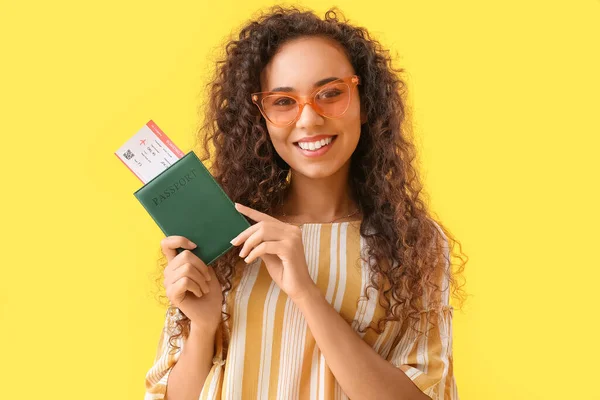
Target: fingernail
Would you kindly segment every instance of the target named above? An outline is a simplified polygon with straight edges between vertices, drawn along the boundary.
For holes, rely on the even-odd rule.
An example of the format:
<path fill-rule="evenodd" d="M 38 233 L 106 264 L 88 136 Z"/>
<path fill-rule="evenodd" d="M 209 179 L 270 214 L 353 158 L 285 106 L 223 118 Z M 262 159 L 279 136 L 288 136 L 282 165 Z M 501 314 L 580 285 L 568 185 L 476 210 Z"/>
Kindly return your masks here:
<path fill-rule="evenodd" d="M 237 237 L 233 239 L 229 242 L 233 245 L 236 245 L 237 241 Z"/>
<path fill-rule="evenodd" d="M 195 248 L 197 247 L 197 245 L 191 241 L 188 240 L 188 243 L 190 247 Z"/>

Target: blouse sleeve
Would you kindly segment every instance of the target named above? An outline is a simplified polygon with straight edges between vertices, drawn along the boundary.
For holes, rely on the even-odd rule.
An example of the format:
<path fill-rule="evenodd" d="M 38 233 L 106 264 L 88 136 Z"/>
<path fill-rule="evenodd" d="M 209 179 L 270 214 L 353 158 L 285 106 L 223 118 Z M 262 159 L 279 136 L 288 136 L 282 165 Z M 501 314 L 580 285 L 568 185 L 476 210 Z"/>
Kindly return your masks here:
<path fill-rule="evenodd" d="M 423 393 L 433 399 L 458 400 L 458 394 L 453 372 L 452 335 L 452 328 L 453 308 L 449 304 L 449 279 L 443 271 L 448 271 L 450 263 L 446 262 L 444 268 L 440 268 L 436 278 L 441 290 L 432 301 L 423 304 L 435 304 L 435 306 L 423 307 L 417 326 L 420 332 L 426 332 L 426 334 L 418 334 L 412 329 L 403 330 L 388 357 L 388 361 L 403 371 Z M 441 233 L 445 241 L 446 256 L 448 256 L 447 238 Z M 426 293 L 424 298 L 428 298 Z"/>
<path fill-rule="evenodd" d="M 147 373 L 145 379 L 145 385 L 146 391 L 144 400 L 153 400 L 164 399 L 169 375 L 173 367 L 179 359 L 180 351 L 175 351 L 175 348 L 169 343 L 170 329 L 174 325 L 176 314 L 172 308 L 168 308 L 166 313 L 164 325 L 160 335 L 159 341 L 154 362 L 152 366 Z M 180 336 L 176 341 L 176 346 L 182 349 L 184 339 Z"/>
<path fill-rule="evenodd" d="M 168 379 L 169 375 L 179 358 L 185 344 L 186 339 L 180 336 L 175 342 L 179 350 L 177 351 L 169 342 L 169 338 L 179 314 L 176 309 L 169 308 L 166 314 L 164 326 L 161 333 L 155 358 L 154 363 L 145 376 L 145 395 L 144 400 L 163 400 L 165 397 Z M 217 354 L 213 359 L 213 365 L 207 377 L 202 391 L 198 400 L 213 399 L 219 399 L 223 381 L 223 370 L 225 362 L 222 358 L 222 349 L 221 330 L 217 330 Z"/>
<path fill-rule="evenodd" d="M 447 306 L 439 309 L 422 311 L 419 324 L 421 329 L 429 330 L 427 336 L 423 335 L 419 337 L 411 332 L 407 332 L 400 340 L 388 357 L 388 361 L 403 371 L 415 384 L 421 391 L 433 399 L 459 400 L 453 372 L 452 337 L 452 307 Z M 431 321 L 427 322 L 426 314 L 428 314 Z"/>

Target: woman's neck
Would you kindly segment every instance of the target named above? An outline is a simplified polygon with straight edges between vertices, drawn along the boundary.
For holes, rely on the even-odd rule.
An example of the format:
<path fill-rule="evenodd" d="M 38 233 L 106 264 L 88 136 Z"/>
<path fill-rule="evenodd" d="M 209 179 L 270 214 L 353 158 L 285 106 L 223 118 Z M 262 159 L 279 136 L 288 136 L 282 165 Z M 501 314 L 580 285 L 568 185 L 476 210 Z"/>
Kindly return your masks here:
<path fill-rule="evenodd" d="M 286 222 L 295 223 L 325 223 L 334 221 L 339 222 L 360 219 L 360 211 L 349 217 L 345 217 L 357 210 L 358 206 L 350 192 L 348 177 L 348 167 L 341 169 L 335 174 L 329 177 L 316 179 L 307 177 L 292 170 L 291 181 L 283 205 L 276 213 L 278 218 Z"/>

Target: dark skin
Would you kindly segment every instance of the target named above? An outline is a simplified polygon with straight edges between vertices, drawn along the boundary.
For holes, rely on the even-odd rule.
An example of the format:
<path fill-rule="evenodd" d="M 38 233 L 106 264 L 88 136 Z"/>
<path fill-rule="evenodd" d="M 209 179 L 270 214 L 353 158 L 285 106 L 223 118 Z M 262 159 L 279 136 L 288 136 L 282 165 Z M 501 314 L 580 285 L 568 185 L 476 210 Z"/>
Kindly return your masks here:
<path fill-rule="evenodd" d="M 307 105 L 296 123 L 284 128 L 267 123 L 269 134 L 277 152 L 292 168 L 291 186 L 283 208 L 288 217 L 277 218 L 238 204 L 236 209 L 257 223 L 240 234 L 232 243 L 243 247 L 240 254 L 248 264 L 260 256 L 271 277 L 276 283 L 300 309 L 317 344 L 333 374 L 345 393 L 352 399 L 373 399 L 373 387 L 378 387 L 377 399 L 428 399 L 401 370 L 392 365 L 361 339 L 324 297 L 308 273 L 300 228 L 287 223 L 327 222 L 351 212 L 357 207 L 350 195 L 348 180 L 350 160 L 360 137 L 361 114 L 359 98 L 357 92 L 347 111 L 341 118 L 329 119 L 320 115 Z M 264 70 L 262 76 L 263 91 L 271 91 L 275 87 L 291 87 L 301 96 L 307 95 L 313 91 L 315 82 L 331 76 L 341 78 L 355 73 L 347 57 L 336 43 L 325 38 L 299 38 L 284 45 Z M 337 135 L 334 144 L 328 152 L 320 157 L 307 157 L 293 144 L 301 138 L 318 135 Z"/>

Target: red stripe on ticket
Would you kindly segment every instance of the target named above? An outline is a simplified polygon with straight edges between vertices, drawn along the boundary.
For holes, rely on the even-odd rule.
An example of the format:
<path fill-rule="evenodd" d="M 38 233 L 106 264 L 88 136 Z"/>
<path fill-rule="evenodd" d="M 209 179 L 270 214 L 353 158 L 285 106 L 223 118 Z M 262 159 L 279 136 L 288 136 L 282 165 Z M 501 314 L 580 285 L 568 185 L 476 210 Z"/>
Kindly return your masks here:
<path fill-rule="evenodd" d="M 151 119 L 146 125 L 154 132 L 157 136 L 173 153 L 177 155 L 178 158 L 183 158 L 184 154 L 162 131 Z"/>

